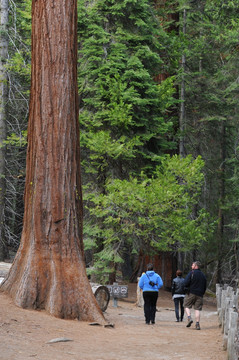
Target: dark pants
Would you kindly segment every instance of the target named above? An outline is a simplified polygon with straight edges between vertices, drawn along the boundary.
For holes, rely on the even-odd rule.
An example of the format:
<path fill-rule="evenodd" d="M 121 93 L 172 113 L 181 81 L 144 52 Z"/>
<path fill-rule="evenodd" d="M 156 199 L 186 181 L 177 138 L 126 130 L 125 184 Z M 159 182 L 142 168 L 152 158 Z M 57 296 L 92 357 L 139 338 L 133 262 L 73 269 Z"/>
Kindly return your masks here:
<path fill-rule="evenodd" d="M 155 322 L 156 306 L 157 301 L 158 297 L 158 292 L 156 291 L 145 291 L 143 292 L 144 304 L 144 311 L 145 319 L 146 323 L 150 323 L 150 320 L 153 324 Z"/>
<path fill-rule="evenodd" d="M 174 298 L 175 308 L 175 313 L 177 320 L 181 319 L 182 322 L 184 315 L 184 297 L 180 297 L 178 298 Z M 181 317 L 179 317 L 179 316 L 179 305 L 180 303 Z"/>

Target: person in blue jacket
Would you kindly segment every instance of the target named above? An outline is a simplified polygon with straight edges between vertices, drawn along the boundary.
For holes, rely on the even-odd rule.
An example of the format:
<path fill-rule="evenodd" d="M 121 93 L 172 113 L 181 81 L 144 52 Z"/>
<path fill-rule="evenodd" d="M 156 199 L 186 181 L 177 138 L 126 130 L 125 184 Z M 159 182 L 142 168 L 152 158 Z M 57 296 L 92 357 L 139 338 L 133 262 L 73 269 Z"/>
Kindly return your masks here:
<path fill-rule="evenodd" d="M 146 273 L 143 273 L 139 281 L 139 286 L 143 291 L 144 305 L 144 309 L 145 321 L 148 326 L 150 323 L 155 324 L 156 306 L 157 301 L 158 297 L 158 290 L 163 286 L 163 282 L 161 278 L 157 273 L 153 271 L 153 266 L 152 264 L 148 264 Z"/>

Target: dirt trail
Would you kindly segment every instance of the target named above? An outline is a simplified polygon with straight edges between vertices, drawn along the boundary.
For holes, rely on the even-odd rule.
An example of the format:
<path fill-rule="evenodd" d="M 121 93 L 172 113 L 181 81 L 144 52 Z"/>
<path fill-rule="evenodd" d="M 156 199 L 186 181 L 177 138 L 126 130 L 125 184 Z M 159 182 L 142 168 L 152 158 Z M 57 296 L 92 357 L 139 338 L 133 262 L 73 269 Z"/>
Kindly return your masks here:
<path fill-rule="evenodd" d="M 222 335 L 218 323 L 215 305 L 206 302 L 201 317 L 201 331 L 195 331 L 194 325 L 190 328 L 186 328 L 186 322 L 175 323 L 173 304 L 170 293 L 160 290 L 159 298 L 157 306 L 156 324 L 148 326 L 144 324 L 143 309 L 135 306 L 136 294 L 136 284 L 130 284 L 129 291 L 129 298 L 118 302 L 118 306 L 114 308 L 112 299 L 104 316 L 116 326 L 112 328 L 104 328 L 100 326 L 91 326 L 87 323 L 77 321 L 61 320 L 50 316 L 43 312 L 24 310 L 15 306 L 7 295 L 0 292 L 0 360 L 25 360 L 29 359 L 44 360 L 137 360 L 143 359 L 178 360 L 226 360 L 226 353 L 222 348 Z M 50 343 L 49 340 L 63 338 L 71 341 Z"/>

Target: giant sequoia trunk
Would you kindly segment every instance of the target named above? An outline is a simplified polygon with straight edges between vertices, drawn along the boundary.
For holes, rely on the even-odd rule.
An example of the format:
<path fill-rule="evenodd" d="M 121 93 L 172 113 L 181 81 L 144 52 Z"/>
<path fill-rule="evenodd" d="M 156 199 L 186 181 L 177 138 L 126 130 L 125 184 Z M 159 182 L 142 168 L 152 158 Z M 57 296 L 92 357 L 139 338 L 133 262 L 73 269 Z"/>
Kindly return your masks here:
<path fill-rule="evenodd" d="M 51 314 L 58 317 L 71 319 L 76 318 L 89 321 L 96 321 L 103 324 L 105 320 L 93 294 L 85 270 L 82 237 L 82 205 L 80 175 L 78 113 L 77 74 L 77 0 L 32 0 L 32 68 L 31 91 L 28 136 L 27 168 L 26 173 L 24 222 L 21 243 L 15 259 L 8 276 L 1 288 L 12 296 L 16 304 L 24 308 L 45 309 Z"/>

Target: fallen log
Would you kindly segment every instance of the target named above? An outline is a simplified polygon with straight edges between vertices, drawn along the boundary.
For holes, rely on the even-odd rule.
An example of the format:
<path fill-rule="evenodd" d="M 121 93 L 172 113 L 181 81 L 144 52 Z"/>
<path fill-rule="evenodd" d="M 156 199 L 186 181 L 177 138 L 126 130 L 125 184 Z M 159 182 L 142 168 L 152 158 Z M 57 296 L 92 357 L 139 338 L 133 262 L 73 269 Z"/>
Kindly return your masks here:
<path fill-rule="evenodd" d="M 110 293 L 107 287 L 106 286 L 94 283 L 90 283 L 93 293 L 102 312 L 105 312 L 108 306 L 108 305 L 110 298 Z"/>

